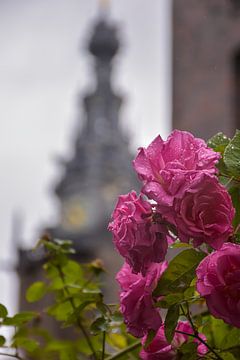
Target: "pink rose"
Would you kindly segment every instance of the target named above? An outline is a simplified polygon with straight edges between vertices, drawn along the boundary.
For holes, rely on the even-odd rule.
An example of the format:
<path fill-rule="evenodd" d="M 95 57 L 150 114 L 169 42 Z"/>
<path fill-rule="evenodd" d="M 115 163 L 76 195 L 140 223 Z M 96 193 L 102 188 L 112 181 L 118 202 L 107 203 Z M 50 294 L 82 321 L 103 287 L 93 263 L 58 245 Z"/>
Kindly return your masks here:
<path fill-rule="evenodd" d="M 145 277 L 140 274 L 133 274 L 129 265 L 125 263 L 122 268 L 117 274 L 116 278 L 121 287 L 120 299 L 121 311 L 124 317 L 128 332 L 137 337 L 143 337 L 151 329 L 157 331 L 162 324 L 162 320 L 158 309 L 154 305 L 152 293 L 155 288 L 160 277 L 167 267 L 167 261 L 159 264 L 151 264 Z"/>
<path fill-rule="evenodd" d="M 174 130 L 170 135 L 166 141 L 163 141 L 160 136 L 156 137 L 150 145 L 146 148 L 140 148 L 137 157 L 132 163 L 138 175 L 139 179 L 143 181 L 144 185 L 142 191 L 150 198 L 161 204 L 171 206 L 174 198 L 181 196 L 186 182 L 186 177 L 191 179 L 191 172 L 201 171 L 206 171 L 212 174 L 217 172 L 215 165 L 221 155 L 208 148 L 204 140 L 194 137 L 191 133 L 184 131 Z"/>
<path fill-rule="evenodd" d="M 191 238 L 194 239 L 194 246 L 199 246 L 204 242 L 218 250 L 233 232 L 232 223 L 235 211 L 232 204 L 231 198 L 224 186 L 219 183 L 216 177 L 203 172 L 196 177 L 192 183 L 188 183 L 184 191 L 182 198 L 174 199 L 173 206 L 170 207 L 158 205 L 158 209 L 162 215 L 167 221 L 176 226 L 180 240 L 187 243 Z"/>
<path fill-rule="evenodd" d="M 145 349 L 143 348 L 140 353 L 140 358 L 143 360 L 174 360 L 178 359 L 178 349 L 185 343 L 190 339 L 186 334 L 175 333 L 172 343 L 170 345 L 167 341 L 164 334 L 164 324 L 159 329 L 156 335 L 150 345 Z M 176 330 L 182 331 L 193 335 L 193 330 L 188 322 L 180 321 L 177 326 Z M 200 356 L 206 354 L 208 351 L 207 347 L 198 340 L 194 338 L 194 340 L 198 345 L 197 351 Z M 205 342 L 206 337 L 202 334 L 199 335 Z M 143 346 L 146 340 L 146 335 L 142 340 L 142 344 Z"/>
<path fill-rule="evenodd" d="M 132 268 L 133 273 L 141 272 L 144 276 L 148 268 L 152 262 L 160 262 L 164 260 L 168 248 L 167 233 L 165 226 L 155 222 L 153 218 L 153 213 L 151 204 L 143 199 L 141 196 L 137 197 L 136 192 L 133 191 L 128 194 L 119 196 L 118 202 L 112 215 L 113 220 L 109 225 L 109 230 L 113 233 L 115 246 L 119 252 L 125 259 Z"/>
<path fill-rule="evenodd" d="M 227 243 L 222 246 L 220 250 L 216 251 L 205 257 L 199 265 L 196 271 L 198 280 L 197 281 L 197 289 L 201 296 L 205 297 L 207 305 L 211 314 L 217 318 L 219 318 L 232 325 L 240 328 L 240 245 L 229 243 Z"/>

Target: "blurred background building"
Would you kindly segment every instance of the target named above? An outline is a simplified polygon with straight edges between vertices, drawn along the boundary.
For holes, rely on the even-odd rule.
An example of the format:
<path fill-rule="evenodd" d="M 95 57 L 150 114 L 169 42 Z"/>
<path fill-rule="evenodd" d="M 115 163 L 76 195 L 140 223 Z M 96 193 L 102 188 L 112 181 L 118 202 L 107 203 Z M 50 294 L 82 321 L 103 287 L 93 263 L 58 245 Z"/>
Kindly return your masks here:
<path fill-rule="evenodd" d="M 172 100 L 173 108 L 173 128 L 186 129 L 198 136 L 207 139 L 220 131 L 231 137 L 240 124 L 240 7 L 240 0 L 174 0 L 172 12 L 173 38 L 173 96 Z"/>

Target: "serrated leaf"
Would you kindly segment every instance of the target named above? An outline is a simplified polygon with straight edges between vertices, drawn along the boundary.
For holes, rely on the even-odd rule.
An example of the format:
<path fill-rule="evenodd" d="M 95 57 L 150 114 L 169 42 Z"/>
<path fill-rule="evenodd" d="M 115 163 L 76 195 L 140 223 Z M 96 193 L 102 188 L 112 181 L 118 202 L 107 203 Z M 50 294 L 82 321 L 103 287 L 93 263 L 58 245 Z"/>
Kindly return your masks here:
<path fill-rule="evenodd" d="M 228 170 L 235 178 L 239 178 L 240 176 L 240 131 L 236 129 L 236 132 L 233 138 L 229 143 L 226 148 L 223 156 L 224 162 Z"/>
<path fill-rule="evenodd" d="M 230 138 L 229 138 L 224 134 L 221 132 L 219 132 L 211 138 L 209 139 L 207 143 L 209 147 L 211 147 L 214 151 L 219 152 L 222 154 L 223 154 L 226 147 L 230 141 Z"/>
<path fill-rule="evenodd" d="M 156 288 L 154 292 L 154 296 L 169 295 L 167 294 L 183 292 L 190 286 L 191 282 L 195 276 L 195 271 L 198 265 L 202 259 L 206 256 L 204 253 L 197 251 L 193 249 L 187 249 L 178 254 L 170 263 L 168 267 L 160 279 Z"/>
<path fill-rule="evenodd" d="M 2 304 L 0 304 L 0 318 L 4 319 L 8 315 L 8 311 L 6 307 Z"/>
<path fill-rule="evenodd" d="M 164 326 L 164 330 L 165 336 L 169 344 L 172 342 L 174 335 L 175 329 L 177 325 L 179 316 L 179 306 L 177 305 L 172 305 L 168 310 L 165 320 Z"/>
<path fill-rule="evenodd" d="M 26 298 L 29 303 L 38 301 L 43 298 L 47 291 L 47 285 L 43 282 L 39 281 L 34 283 L 27 289 L 26 296 Z"/>

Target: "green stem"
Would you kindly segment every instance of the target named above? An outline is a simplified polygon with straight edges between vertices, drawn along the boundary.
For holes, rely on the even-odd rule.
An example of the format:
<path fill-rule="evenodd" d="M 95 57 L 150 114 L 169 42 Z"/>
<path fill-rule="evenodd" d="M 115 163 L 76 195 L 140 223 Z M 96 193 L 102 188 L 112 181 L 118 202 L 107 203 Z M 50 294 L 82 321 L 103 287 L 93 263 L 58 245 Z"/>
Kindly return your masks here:
<path fill-rule="evenodd" d="M 136 342 L 130 345 L 126 348 L 113 355 L 108 357 L 107 360 L 113 360 L 118 359 L 124 355 L 125 355 L 130 352 L 136 349 L 141 346 L 141 342 L 139 341 Z"/>
<path fill-rule="evenodd" d="M 106 337 L 106 333 L 107 332 L 103 331 L 103 335 L 102 346 L 102 360 L 104 360 L 105 354 L 105 345 Z"/>
<path fill-rule="evenodd" d="M 78 315 L 77 318 L 77 322 L 78 326 L 82 332 L 89 347 L 92 353 L 95 360 L 97 360 L 97 355 L 93 346 L 91 340 L 80 319 Z M 77 308 L 76 307 L 73 299 L 71 295 L 67 286 L 65 287 L 65 291 L 68 297 L 69 297 L 69 301 L 74 311 L 76 311 Z M 61 279 L 64 285 L 66 285 L 65 280 L 64 274 L 60 266 L 56 266 L 56 267 L 59 273 Z"/>

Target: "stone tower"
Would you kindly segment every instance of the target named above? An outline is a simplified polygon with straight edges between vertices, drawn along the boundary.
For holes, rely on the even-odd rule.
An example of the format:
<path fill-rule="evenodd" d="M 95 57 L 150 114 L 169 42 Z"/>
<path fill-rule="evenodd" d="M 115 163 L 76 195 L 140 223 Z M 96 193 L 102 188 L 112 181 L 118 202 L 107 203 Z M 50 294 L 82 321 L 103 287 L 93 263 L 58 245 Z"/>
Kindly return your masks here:
<path fill-rule="evenodd" d="M 45 229 L 55 238 L 72 240 L 77 253 L 76 256 L 81 262 L 99 257 L 103 260 L 110 275 L 107 281 L 108 286 L 106 294 L 111 287 L 111 293 L 107 298 L 113 300 L 113 290 L 116 286 L 114 278 L 116 272 L 120 266 L 120 258 L 113 247 L 111 235 L 107 230 L 107 226 L 118 195 L 129 191 L 133 188 L 137 188 L 137 181 L 131 165 L 132 157 L 128 149 L 128 139 L 119 126 L 119 113 L 122 102 L 122 98 L 114 92 L 112 82 L 112 65 L 119 48 L 119 43 L 116 28 L 104 17 L 100 17 L 94 27 L 88 46 L 88 50 L 94 58 L 95 89 L 84 97 L 82 103 L 85 116 L 81 119 L 82 125 L 81 130 L 76 132 L 73 156 L 69 161 L 64 162 L 63 174 L 55 189 L 59 202 L 58 223 Z M 41 268 L 43 253 L 20 249 L 18 271 L 20 282 L 20 310 L 32 309 L 32 305 L 26 302 L 24 294 L 29 285 L 42 277 Z M 57 329 L 53 323 L 48 325 L 56 333 Z"/>
<path fill-rule="evenodd" d="M 60 207 L 58 224 L 49 230 L 53 237 L 73 240 L 76 248 L 87 255 L 99 254 L 99 249 L 103 247 L 105 241 L 111 241 L 106 230 L 116 197 L 121 193 L 125 193 L 135 186 L 135 176 L 131 166 L 132 157 L 128 149 L 128 138 L 121 130 L 119 126 L 119 113 L 122 102 L 122 98 L 114 92 L 111 79 L 113 60 L 119 48 L 119 43 L 115 27 L 108 22 L 104 18 L 100 18 L 95 27 L 88 47 L 91 54 L 94 58 L 96 85 L 94 91 L 86 95 L 83 100 L 83 106 L 85 114 L 82 130 L 77 134 L 74 149 L 74 155 L 71 160 L 65 163 L 63 177 L 56 187 L 55 191 L 58 198 Z"/>
<path fill-rule="evenodd" d="M 188 130 L 201 137 L 207 138 L 220 131 L 232 136 L 235 128 L 240 128 L 240 0 L 173 0 L 173 128 Z"/>

